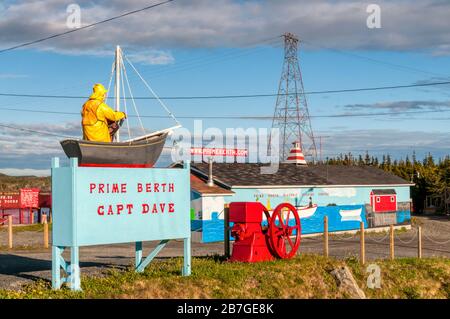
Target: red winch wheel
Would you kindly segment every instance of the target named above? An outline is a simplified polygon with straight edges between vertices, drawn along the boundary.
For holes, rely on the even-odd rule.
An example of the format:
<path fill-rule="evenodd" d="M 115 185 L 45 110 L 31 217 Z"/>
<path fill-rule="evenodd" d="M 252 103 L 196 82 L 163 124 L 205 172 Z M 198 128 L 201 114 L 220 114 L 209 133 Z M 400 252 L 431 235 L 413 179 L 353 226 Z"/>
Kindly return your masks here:
<path fill-rule="evenodd" d="M 273 250 L 279 258 L 286 259 L 293 257 L 299 248 L 301 235 L 301 222 L 297 211 L 295 207 L 288 203 L 282 203 L 277 206 L 274 211 L 269 224 L 269 239 Z M 291 216 L 294 218 L 294 224 L 289 224 Z"/>

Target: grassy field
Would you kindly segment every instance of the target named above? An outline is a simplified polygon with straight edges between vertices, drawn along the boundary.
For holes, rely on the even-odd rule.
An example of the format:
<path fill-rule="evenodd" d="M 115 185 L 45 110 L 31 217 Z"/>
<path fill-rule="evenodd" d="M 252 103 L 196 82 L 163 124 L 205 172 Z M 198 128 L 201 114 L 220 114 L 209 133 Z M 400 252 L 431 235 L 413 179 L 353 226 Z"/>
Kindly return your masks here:
<path fill-rule="evenodd" d="M 39 223 L 35 224 L 29 225 L 14 225 L 12 229 L 13 233 L 28 232 L 30 231 L 35 232 L 43 232 L 44 230 L 44 225 Z M 0 226 L 0 232 L 7 232 L 8 230 L 7 224 L 2 226 Z M 49 233 L 52 229 L 52 223 L 49 223 L 48 225 Z"/>
<path fill-rule="evenodd" d="M 50 185 L 51 183 L 50 177 L 21 176 L 11 176 L 5 175 L 0 173 L 0 192 L 15 192 L 22 188 L 35 188 L 33 187 L 39 188 L 43 191 L 50 191 L 51 187 Z"/>
<path fill-rule="evenodd" d="M 41 281 L 25 287 L 19 291 L 0 290 L 0 298 L 348 298 L 347 293 L 339 289 L 330 273 L 333 269 L 346 264 L 351 270 L 360 287 L 364 290 L 368 298 L 450 298 L 450 259 L 422 259 L 408 258 L 391 261 L 384 260 L 374 262 L 381 267 L 381 289 L 368 289 L 366 283 L 368 274 L 365 267 L 361 267 L 356 259 L 338 260 L 315 255 L 305 254 L 291 260 L 258 263 L 254 264 L 234 263 L 227 262 L 218 257 L 192 258 L 192 274 L 189 278 L 180 276 L 182 258 L 157 261 L 150 265 L 144 273 L 138 274 L 131 270 L 112 270 L 103 277 L 82 277 L 83 292 L 72 292 L 65 288 L 58 291 L 52 291 L 48 282 Z"/>

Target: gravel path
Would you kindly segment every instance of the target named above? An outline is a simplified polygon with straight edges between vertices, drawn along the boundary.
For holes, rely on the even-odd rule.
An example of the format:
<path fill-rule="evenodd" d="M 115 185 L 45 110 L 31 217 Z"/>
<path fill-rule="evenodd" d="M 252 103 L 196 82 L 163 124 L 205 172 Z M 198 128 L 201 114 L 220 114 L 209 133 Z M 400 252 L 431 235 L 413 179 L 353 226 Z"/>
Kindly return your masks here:
<path fill-rule="evenodd" d="M 22 232 L 14 233 L 14 244 L 16 248 L 8 251 L 4 246 L 7 242 L 7 234 L 3 229 L 0 233 L 0 254 L 0 289 L 18 289 L 23 285 L 38 279 L 51 280 L 51 249 L 42 249 L 42 232 Z M 106 269 L 114 267 L 119 268 L 125 268 L 134 262 L 134 244 L 128 244 L 116 245 L 84 247 L 80 247 L 80 265 L 83 274 L 96 275 L 103 275 Z M 423 257 L 450 257 L 450 219 L 446 217 L 415 217 L 418 225 L 422 225 L 423 241 Z M 330 235 L 329 244 L 329 250 L 330 256 L 341 258 L 359 255 L 359 235 Z M 389 233 L 371 234 L 367 233 L 366 238 L 366 259 L 371 260 L 389 257 Z M 417 256 L 417 230 L 413 227 L 412 229 L 395 235 L 395 257 L 412 257 Z M 218 254 L 223 254 L 223 243 L 212 243 L 206 244 L 192 243 L 192 256 L 202 256 Z M 303 239 L 298 253 L 323 253 L 323 242 L 321 237 L 308 237 Z M 171 241 L 161 252 L 158 256 L 163 259 L 169 257 L 182 256 L 183 248 L 183 241 Z M 144 255 L 157 245 L 155 243 L 145 243 L 144 248 Z M 66 252 L 65 258 L 69 259 Z"/>

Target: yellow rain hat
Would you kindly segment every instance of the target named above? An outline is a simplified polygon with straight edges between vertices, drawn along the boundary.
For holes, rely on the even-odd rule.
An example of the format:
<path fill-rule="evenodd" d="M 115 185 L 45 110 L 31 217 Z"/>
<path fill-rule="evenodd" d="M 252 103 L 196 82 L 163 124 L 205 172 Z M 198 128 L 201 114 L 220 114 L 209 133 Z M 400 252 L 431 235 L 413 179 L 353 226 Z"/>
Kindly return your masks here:
<path fill-rule="evenodd" d="M 93 93 L 90 97 L 90 99 L 103 99 L 104 96 L 106 92 L 108 92 L 102 84 L 98 83 L 95 83 L 93 87 Z"/>

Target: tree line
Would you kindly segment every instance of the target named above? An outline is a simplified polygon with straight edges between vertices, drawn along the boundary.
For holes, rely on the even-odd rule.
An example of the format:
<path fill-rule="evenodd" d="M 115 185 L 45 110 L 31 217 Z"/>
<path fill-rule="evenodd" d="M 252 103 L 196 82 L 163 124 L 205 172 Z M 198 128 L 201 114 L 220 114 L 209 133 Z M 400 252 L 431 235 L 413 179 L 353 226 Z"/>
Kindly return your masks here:
<path fill-rule="evenodd" d="M 407 156 L 399 160 L 395 159 L 393 160 L 389 154 L 383 155 L 380 160 L 378 157 L 370 156 L 367 151 L 365 155 L 360 155 L 354 156 L 352 153 L 342 154 L 332 158 L 326 158 L 325 163 L 331 165 L 363 165 L 376 167 L 392 173 L 402 178 L 415 184 L 411 189 L 411 195 L 415 211 L 419 213 L 423 211 L 424 207 L 424 202 L 427 195 L 444 195 L 444 201 L 450 192 L 450 154 L 443 158 L 435 159 L 430 153 L 422 160 L 418 160 L 414 151 L 411 157 Z"/>

